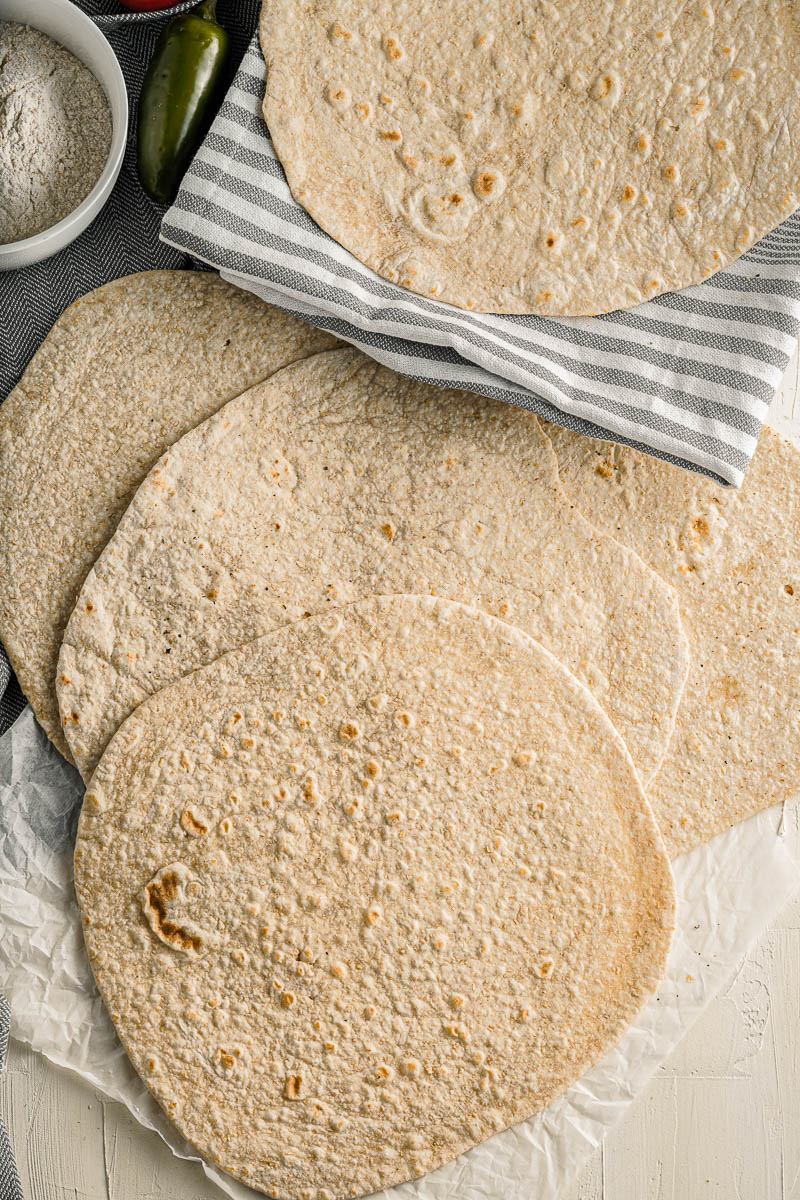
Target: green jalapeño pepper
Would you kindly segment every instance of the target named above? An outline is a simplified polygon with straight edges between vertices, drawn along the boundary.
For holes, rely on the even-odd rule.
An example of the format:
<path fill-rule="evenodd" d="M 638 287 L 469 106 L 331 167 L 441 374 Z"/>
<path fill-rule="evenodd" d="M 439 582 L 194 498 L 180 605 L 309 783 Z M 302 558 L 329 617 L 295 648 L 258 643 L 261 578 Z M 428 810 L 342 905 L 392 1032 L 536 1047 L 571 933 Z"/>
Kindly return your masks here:
<path fill-rule="evenodd" d="M 213 119 L 221 92 L 229 46 L 228 34 L 216 21 L 216 0 L 204 0 L 196 9 L 175 18 L 165 27 L 158 41 L 142 87 L 138 118 L 137 160 L 139 178 L 146 193 L 157 202 L 168 203 L 174 199 L 181 179 Z"/>

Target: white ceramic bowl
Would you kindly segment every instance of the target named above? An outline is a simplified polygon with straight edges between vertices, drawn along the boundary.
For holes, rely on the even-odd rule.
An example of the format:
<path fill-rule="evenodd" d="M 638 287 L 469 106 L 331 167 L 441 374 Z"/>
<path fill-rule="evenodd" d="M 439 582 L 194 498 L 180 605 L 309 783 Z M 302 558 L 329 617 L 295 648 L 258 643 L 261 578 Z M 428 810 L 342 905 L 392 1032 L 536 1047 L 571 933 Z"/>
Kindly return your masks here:
<path fill-rule="evenodd" d="M 65 47 L 86 65 L 102 86 L 110 106 L 112 121 L 112 139 L 108 158 L 102 173 L 91 191 L 73 212 L 56 224 L 29 238 L 0 246 L 0 270 L 22 267 L 50 257 L 75 239 L 96 217 L 108 199 L 121 168 L 126 142 L 128 123 L 128 101 L 124 78 L 114 51 L 102 32 L 84 13 L 68 0 L 0 0 L 0 20 L 19 22 L 37 28 Z"/>

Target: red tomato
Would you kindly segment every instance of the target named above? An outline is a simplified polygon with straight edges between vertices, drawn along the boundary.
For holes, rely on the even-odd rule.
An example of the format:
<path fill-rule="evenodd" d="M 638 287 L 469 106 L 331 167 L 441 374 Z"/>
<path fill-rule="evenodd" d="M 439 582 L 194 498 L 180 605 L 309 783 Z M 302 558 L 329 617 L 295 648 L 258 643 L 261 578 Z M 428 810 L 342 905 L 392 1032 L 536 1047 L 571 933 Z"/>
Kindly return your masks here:
<path fill-rule="evenodd" d="M 163 10 L 172 7 L 178 0 L 120 0 L 120 3 L 127 8 L 136 11 L 150 11 Z"/>

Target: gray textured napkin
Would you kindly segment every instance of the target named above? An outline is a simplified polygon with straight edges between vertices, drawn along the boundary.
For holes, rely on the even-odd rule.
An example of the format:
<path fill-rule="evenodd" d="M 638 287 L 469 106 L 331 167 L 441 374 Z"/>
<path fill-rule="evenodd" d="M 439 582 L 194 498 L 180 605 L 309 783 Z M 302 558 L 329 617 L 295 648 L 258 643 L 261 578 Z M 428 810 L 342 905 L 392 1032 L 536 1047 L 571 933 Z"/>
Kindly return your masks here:
<path fill-rule="evenodd" d="M 23 1200 L 22 1190 L 7 1131 L 0 1119 L 0 1200 Z M 0 994 L 0 1071 L 4 1070 L 8 1046 L 10 1026 L 10 1011 L 6 999 Z"/>

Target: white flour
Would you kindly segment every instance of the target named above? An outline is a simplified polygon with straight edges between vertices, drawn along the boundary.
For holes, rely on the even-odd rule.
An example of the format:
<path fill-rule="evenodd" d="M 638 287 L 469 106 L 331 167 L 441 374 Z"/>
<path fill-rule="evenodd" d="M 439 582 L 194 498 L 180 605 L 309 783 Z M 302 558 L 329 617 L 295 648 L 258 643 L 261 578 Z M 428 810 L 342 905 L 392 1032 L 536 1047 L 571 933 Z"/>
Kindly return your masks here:
<path fill-rule="evenodd" d="M 21 240 L 52 226 L 73 211 L 93 187 L 102 172 L 110 149 L 112 125 L 109 107 L 101 86 L 88 69 L 74 56 L 42 32 L 20 24 L 0 21 L 0 244 Z"/>

